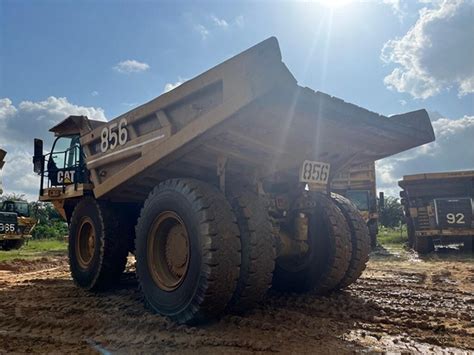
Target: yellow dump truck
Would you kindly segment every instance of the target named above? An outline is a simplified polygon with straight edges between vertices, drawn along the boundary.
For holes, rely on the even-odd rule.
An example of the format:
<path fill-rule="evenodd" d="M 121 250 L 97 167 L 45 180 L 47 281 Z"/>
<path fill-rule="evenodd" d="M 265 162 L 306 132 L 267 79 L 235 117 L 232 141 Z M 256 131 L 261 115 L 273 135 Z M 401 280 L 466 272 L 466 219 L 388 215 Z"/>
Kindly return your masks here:
<path fill-rule="evenodd" d="M 378 220 L 376 186 L 375 162 L 368 162 L 370 163 L 354 165 L 338 174 L 331 180 L 331 191 L 347 198 L 354 203 L 361 214 L 367 225 L 371 241 L 371 246 L 375 247 L 377 243 L 378 225 Z"/>
<path fill-rule="evenodd" d="M 399 186 L 403 189 L 400 193 L 402 203 L 407 221 L 409 245 L 422 255 L 434 251 L 435 244 L 463 243 L 465 250 L 472 253 L 473 249 L 474 227 L 474 171 L 459 171 L 455 172 L 431 173 L 404 176 L 403 180 L 399 181 Z"/>
<path fill-rule="evenodd" d="M 30 217 L 30 211 L 28 203 L 23 201 L 18 201 L 6 200 L 4 201 L 0 201 L 0 249 L 6 250 L 17 249 L 21 248 L 25 241 L 26 240 L 32 237 L 31 232 L 36 224 L 36 220 Z M 5 163 L 4 159 L 7 151 L 0 149 L 0 173 Z M 3 192 L 2 184 L 0 178 L 0 196 Z"/>
<path fill-rule="evenodd" d="M 311 89 L 300 87 L 282 60 L 277 39 L 270 38 L 209 70 L 169 92 L 108 122 L 93 121 L 83 116 L 71 116 L 51 129 L 56 137 L 51 153 L 44 155 L 42 140 L 35 140 L 34 170 L 41 175 L 40 200 L 51 202 L 69 223 L 69 255 L 72 277 L 79 287 L 95 290 L 107 288 L 118 280 L 124 268 L 128 251 L 135 253 L 137 277 L 148 308 L 181 323 L 196 323 L 218 316 L 225 311 L 241 312 L 263 299 L 270 286 L 282 290 L 328 292 L 346 287 L 359 277 L 368 258 L 370 242 L 366 225 L 353 204 L 339 195 L 330 195 L 329 183 L 335 174 L 349 164 L 370 162 L 434 140 L 432 127 L 425 109 L 388 118 Z"/>

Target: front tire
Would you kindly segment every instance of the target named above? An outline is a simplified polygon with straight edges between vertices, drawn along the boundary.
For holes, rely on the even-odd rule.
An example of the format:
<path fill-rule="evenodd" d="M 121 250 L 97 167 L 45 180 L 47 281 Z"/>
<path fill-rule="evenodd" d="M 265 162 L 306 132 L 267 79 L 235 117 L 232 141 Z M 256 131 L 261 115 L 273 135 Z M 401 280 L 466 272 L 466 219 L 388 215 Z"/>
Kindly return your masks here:
<path fill-rule="evenodd" d="M 96 200 L 91 197 L 85 197 L 76 205 L 72 214 L 69 229 L 69 244 L 68 248 L 71 274 L 76 284 L 82 288 L 95 291 L 108 289 L 116 284 L 125 268 L 128 253 L 127 242 L 127 237 L 121 228 L 120 222 L 117 218 L 117 213 L 110 204 Z"/>
<path fill-rule="evenodd" d="M 17 250 L 21 248 L 24 244 L 24 240 L 22 239 L 18 239 L 20 240 L 7 240 L 3 241 L 3 250 L 7 251 L 12 250 Z"/>
<path fill-rule="evenodd" d="M 172 179 L 162 183 L 151 192 L 142 208 L 136 228 L 136 241 L 137 277 L 147 305 L 154 311 L 179 323 L 195 324 L 216 317 L 222 313 L 234 293 L 239 275 L 240 257 L 240 239 L 235 217 L 228 202 L 223 194 L 211 185 L 192 179 Z"/>

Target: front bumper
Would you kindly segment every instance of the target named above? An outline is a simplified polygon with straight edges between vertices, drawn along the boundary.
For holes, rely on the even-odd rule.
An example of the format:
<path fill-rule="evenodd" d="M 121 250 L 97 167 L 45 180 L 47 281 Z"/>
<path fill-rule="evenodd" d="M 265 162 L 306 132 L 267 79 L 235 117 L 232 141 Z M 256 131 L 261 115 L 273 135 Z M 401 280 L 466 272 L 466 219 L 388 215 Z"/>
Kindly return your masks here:
<path fill-rule="evenodd" d="M 0 241 L 7 240 L 15 240 L 28 239 L 32 238 L 32 235 L 14 234 L 0 234 Z"/>
<path fill-rule="evenodd" d="M 416 236 L 424 236 L 428 237 L 435 236 L 452 237 L 467 236 L 474 236 L 474 229 L 470 228 L 466 228 L 468 229 L 433 229 L 429 230 L 417 231 L 415 233 Z"/>

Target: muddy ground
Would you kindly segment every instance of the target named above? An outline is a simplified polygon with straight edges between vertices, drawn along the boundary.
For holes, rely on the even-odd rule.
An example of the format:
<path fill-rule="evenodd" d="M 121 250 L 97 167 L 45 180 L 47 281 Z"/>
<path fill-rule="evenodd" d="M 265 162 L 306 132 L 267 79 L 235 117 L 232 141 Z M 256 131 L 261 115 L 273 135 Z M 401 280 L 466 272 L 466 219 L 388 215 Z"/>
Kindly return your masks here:
<path fill-rule="evenodd" d="M 474 353 L 474 260 L 456 251 L 442 252 L 424 259 L 400 249 L 380 249 L 372 256 L 368 267 L 359 281 L 345 291 L 326 297 L 311 295 L 288 295 L 270 292 L 266 302 L 244 316 L 226 315 L 220 320 L 202 327 L 178 326 L 159 316 L 149 313 L 142 304 L 131 262 L 118 290 L 109 293 L 92 294 L 76 288 L 70 278 L 66 257 L 59 255 L 32 261 L 16 261 L 0 263 L 0 353 L 46 352 L 119 353 L 251 353 L 255 352 L 310 353 L 350 353 L 356 351 L 463 353 Z"/>

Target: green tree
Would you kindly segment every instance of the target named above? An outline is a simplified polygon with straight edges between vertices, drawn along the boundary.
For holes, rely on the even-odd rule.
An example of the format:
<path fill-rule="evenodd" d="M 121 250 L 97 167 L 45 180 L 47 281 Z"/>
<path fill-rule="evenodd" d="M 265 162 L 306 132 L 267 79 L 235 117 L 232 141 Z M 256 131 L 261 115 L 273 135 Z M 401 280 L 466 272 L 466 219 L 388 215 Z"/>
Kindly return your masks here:
<path fill-rule="evenodd" d="M 379 221 L 383 226 L 392 228 L 400 226 L 404 221 L 403 209 L 401 203 L 400 205 L 399 199 L 394 197 L 389 196 L 385 198 L 385 199 L 383 208 L 379 204 Z"/>

